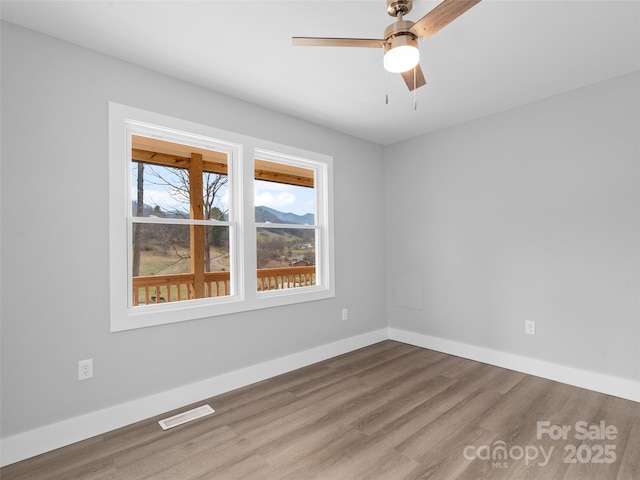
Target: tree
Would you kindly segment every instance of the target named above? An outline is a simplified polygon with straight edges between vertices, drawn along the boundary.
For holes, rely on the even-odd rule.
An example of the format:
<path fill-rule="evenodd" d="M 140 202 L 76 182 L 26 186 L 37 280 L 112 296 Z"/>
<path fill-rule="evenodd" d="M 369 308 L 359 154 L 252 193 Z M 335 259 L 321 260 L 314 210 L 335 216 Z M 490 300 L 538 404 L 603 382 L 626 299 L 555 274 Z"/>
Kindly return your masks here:
<path fill-rule="evenodd" d="M 142 247 L 141 242 L 142 224 L 133 224 L 133 247 L 132 270 L 132 276 L 135 277 L 139 276 L 140 267 L 141 249 Z M 144 209 L 144 163 L 140 162 L 137 162 L 137 195 L 136 216 L 142 216 Z"/>
<path fill-rule="evenodd" d="M 210 234 L 209 243 L 213 246 L 223 247 L 224 246 L 228 246 L 228 241 L 227 228 L 225 227 L 214 226 L 210 228 Z M 219 208 L 214 206 L 210 212 L 210 219 L 214 220 L 218 220 L 222 221 L 225 220 L 225 213 Z"/>
<path fill-rule="evenodd" d="M 190 192 L 189 170 L 182 168 L 165 167 L 161 169 L 150 167 L 150 175 L 154 180 L 148 179 L 149 183 L 169 188 L 170 196 L 185 206 L 190 206 Z M 224 211 L 220 208 L 221 191 L 228 182 L 228 175 L 204 171 L 203 176 L 203 219 L 223 220 L 228 212 Z M 205 246 L 204 257 L 205 271 L 210 271 L 211 259 L 211 246 L 217 244 L 216 240 L 221 238 L 223 232 L 226 228 L 218 227 L 204 228 L 204 242 Z M 189 212 L 186 207 L 173 212 L 175 216 L 189 217 Z"/>

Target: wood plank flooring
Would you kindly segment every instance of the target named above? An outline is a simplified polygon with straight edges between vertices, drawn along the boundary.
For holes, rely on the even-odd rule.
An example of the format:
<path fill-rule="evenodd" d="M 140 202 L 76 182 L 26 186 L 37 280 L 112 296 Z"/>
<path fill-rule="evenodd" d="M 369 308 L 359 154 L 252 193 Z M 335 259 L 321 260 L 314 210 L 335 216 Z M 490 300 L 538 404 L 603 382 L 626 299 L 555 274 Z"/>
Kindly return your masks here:
<path fill-rule="evenodd" d="M 640 404 L 520 373 L 392 341 L 386 341 L 219 396 L 1 469 L 1 480 L 125 480 L 267 479 L 299 480 L 412 479 L 449 480 L 457 479 L 640 480 Z M 205 403 L 210 404 L 217 413 L 163 432 L 156 421 Z M 602 422 L 609 427 L 609 438 L 580 438 L 584 430 L 597 437 Z M 570 428 L 563 439 L 560 427 Z M 536 422 L 548 422 L 544 431 Z M 618 430 L 614 439 L 611 428 Z"/>

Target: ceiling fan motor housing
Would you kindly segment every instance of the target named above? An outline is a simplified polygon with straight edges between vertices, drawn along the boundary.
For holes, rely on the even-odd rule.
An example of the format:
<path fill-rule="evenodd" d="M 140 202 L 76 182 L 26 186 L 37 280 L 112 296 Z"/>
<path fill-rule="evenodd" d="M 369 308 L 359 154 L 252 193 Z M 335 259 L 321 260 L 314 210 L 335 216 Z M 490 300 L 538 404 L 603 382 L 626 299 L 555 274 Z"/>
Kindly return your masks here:
<path fill-rule="evenodd" d="M 410 20 L 399 20 L 396 22 L 394 22 L 386 28 L 384 30 L 384 39 L 387 41 L 391 40 L 391 39 L 400 35 L 405 35 L 417 38 L 413 33 L 408 30 L 415 24 Z"/>
<path fill-rule="evenodd" d="M 411 45 L 417 47 L 417 36 L 410 31 L 410 29 L 414 24 L 414 22 L 406 20 L 400 20 L 389 25 L 384 31 L 385 45 L 385 52 L 392 47 L 393 41 L 398 42 L 393 46 L 397 46 L 401 44 Z"/>
<path fill-rule="evenodd" d="M 413 36 L 409 35 L 399 35 L 384 43 L 384 52 L 386 53 L 390 50 L 397 47 L 404 46 L 411 46 L 418 49 L 417 43 L 417 39 Z"/>

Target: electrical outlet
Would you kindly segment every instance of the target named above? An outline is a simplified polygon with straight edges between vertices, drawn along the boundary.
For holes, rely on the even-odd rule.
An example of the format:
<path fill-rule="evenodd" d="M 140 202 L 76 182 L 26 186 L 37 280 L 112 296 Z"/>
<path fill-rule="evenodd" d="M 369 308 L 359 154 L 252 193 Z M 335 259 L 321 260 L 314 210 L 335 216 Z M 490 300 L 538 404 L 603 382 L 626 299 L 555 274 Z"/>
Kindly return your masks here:
<path fill-rule="evenodd" d="M 89 379 L 93 377 L 93 359 L 85 359 L 87 360 L 82 360 L 78 362 L 78 380 L 85 380 Z"/>
<path fill-rule="evenodd" d="M 348 320 L 348 310 L 347 308 L 343 308 L 342 311 L 342 319 L 343 321 Z"/>
<path fill-rule="evenodd" d="M 527 320 L 526 322 L 525 320 L 525 334 L 531 335 L 535 335 L 536 326 L 534 321 Z"/>

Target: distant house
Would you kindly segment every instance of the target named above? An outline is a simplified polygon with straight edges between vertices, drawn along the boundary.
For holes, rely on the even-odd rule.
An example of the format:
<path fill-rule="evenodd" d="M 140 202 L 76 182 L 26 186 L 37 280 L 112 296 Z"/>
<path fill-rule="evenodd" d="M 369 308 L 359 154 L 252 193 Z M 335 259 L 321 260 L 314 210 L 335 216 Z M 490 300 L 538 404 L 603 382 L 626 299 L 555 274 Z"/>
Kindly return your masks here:
<path fill-rule="evenodd" d="M 313 263 L 303 258 L 297 257 L 293 257 L 291 260 L 291 266 L 294 267 L 309 266 L 313 265 Z"/>

